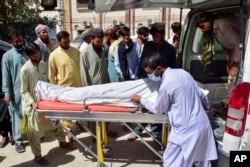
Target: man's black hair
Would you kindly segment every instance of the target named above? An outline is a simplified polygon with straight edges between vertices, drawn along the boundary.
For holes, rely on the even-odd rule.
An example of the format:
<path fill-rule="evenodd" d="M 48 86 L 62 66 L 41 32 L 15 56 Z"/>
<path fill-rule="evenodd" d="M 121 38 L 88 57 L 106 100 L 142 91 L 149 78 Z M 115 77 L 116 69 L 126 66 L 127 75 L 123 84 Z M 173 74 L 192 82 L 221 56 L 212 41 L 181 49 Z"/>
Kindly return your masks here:
<path fill-rule="evenodd" d="M 13 36 L 20 36 L 18 35 L 22 36 L 22 32 L 20 30 L 14 29 L 13 31 L 12 29 L 8 35 L 9 41 L 12 41 Z"/>
<path fill-rule="evenodd" d="M 27 55 L 28 56 L 37 52 L 38 51 L 40 51 L 40 47 L 34 42 L 31 42 L 27 44 L 25 48 L 25 50 L 24 50 Z"/>
<path fill-rule="evenodd" d="M 153 24 L 150 29 L 150 33 L 153 35 L 156 33 L 161 33 L 161 34 L 165 33 L 165 23 L 161 22 L 157 22 Z"/>
<path fill-rule="evenodd" d="M 119 31 L 119 33 L 122 37 L 123 36 L 127 35 L 127 33 L 130 33 L 130 29 L 126 26 L 122 26 Z"/>
<path fill-rule="evenodd" d="M 179 34 L 181 30 L 181 26 L 182 27 L 180 22 L 174 22 L 171 24 L 171 28 L 174 33 L 178 33 Z"/>
<path fill-rule="evenodd" d="M 147 27 L 141 26 L 143 27 L 138 28 L 137 32 L 139 35 L 143 35 L 144 34 L 149 33 L 149 29 Z"/>
<path fill-rule="evenodd" d="M 200 14 L 197 19 L 196 27 L 198 27 L 200 23 L 203 23 L 208 21 L 211 20 L 213 21 L 215 18 L 216 17 L 212 14 L 208 12 L 204 12 Z"/>
<path fill-rule="evenodd" d="M 152 69 L 156 69 L 157 66 L 161 66 L 166 68 L 168 67 L 167 63 L 166 58 L 165 58 L 162 56 L 161 55 L 159 52 L 155 52 L 153 53 L 150 55 L 149 55 L 143 59 L 142 63 L 142 67 L 144 68 L 148 67 Z"/>
<path fill-rule="evenodd" d="M 66 31 L 61 31 L 57 33 L 56 37 L 58 41 L 61 41 L 62 38 L 68 38 L 69 37 L 69 33 Z"/>
<path fill-rule="evenodd" d="M 174 34 L 173 41 L 173 42 L 181 40 L 180 39 L 180 38 L 178 34 L 176 34 L 175 36 Z"/>

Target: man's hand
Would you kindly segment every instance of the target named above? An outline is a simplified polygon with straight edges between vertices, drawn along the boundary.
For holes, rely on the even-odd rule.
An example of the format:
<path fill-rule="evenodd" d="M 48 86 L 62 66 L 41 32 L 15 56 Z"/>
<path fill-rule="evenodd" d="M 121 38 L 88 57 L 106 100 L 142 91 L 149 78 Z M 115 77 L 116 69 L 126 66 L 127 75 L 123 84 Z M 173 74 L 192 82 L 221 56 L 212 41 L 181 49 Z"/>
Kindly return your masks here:
<path fill-rule="evenodd" d="M 140 103 L 141 96 L 137 95 L 133 95 L 131 98 L 131 101 L 136 103 Z"/>
<path fill-rule="evenodd" d="M 229 75 L 233 77 L 236 77 L 238 72 L 238 68 L 233 66 L 231 67 L 229 67 L 227 72 L 228 72 Z"/>
<path fill-rule="evenodd" d="M 31 106 L 34 110 L 35 109 L 39 106 L 35 103 L 32 103 Z"/>
<path fill-rule="evenodd" d="M 7 105 L 9 105 L 9 104 L 11 101 L 11 96 L 7 96 L 3 98 L 5 99 L 4 100 Z"/>
<path fill-rule="evenodd" d="M 209 112 L 213 112 L 211 113 L 215 112 L 215 109 L 211 106 L 208 108 Z"/>
<path fill-rule="evenodd" d="M 229 59 L 227 66 L 227 72 L 230 76 L 235 77 L 237 76 L 238 70 L 238 64 L 240 63 L 236 62 L 231 62 Z"/>

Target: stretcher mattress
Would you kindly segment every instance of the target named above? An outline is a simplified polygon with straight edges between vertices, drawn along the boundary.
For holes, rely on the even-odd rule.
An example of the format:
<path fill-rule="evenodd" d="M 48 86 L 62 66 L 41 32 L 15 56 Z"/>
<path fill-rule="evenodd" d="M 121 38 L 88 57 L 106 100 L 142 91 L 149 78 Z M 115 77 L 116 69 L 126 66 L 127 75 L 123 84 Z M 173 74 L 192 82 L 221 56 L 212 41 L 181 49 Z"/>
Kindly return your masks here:
<path fill-rule="evenodd" d="M 38 103 L 38 108 L 35 110 L 38 112 L 43 112 L 46 116 L 46 118 L 51 119 L 60 119 L 64 120 L 66 119 L 70 120 L 93 121 L 115 122 L 148 123 L 166 123 L 167 119 L 164 115 L 156 114 L 151 114 L 138 107 L 129 107 L 113 106 L 101 104 L 88 104 L 86 109 L 82 104 L 68 103 L 57 101 L 48 101 L 44 100 L 39 102 Z"/>
<path fill-rule="evenodd" d="M 50 101 L 44 100 L 46 101 L 42 101 L 38 102 L 38 109 L 41 110 L 52 110 L 69 111 L 83 111 L 84 109 L 84 105 L 82 104 L 68 103 L 57 101 Z M 96 112 L 100 111 L 105 112 L 131 112 L 132 110 L 136 110 L 137 108 L 126 107 L 114 106 L 107 106 L 98 104 L 90 104 L 92 105 L 87 105 L 87 109 L 92 112 Z"/>

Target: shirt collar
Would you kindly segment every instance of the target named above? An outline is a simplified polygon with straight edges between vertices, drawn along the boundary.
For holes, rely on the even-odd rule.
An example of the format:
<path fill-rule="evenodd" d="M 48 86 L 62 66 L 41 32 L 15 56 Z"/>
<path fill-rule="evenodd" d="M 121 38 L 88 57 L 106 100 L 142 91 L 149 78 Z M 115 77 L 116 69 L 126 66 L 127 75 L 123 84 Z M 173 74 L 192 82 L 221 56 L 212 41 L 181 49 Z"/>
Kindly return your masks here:
<path fill-rule="evenodd" d="M 166 78 L 171 71 L 172 70 L 169 66 L 168 68 L 166 68 L 164 72 L 162 77 L 162 81 Z"/>

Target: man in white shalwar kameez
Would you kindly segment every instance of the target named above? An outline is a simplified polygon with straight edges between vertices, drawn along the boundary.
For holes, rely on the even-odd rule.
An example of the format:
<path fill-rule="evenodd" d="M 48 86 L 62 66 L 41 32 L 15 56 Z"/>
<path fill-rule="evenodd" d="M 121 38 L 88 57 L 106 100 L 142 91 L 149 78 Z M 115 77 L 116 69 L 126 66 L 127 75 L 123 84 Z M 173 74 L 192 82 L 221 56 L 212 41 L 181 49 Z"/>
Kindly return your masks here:
<path fill-rule="evenodd" d="M 38 80 L 48 81 L 47 67 L 46 63 L 40 60 L 40 49 L 37 44 L 33 42 L 28 44 L 25 49 L 25 53 L 29 56 L 29 61 L 23 65 L 20 72 L 21 78 L 21 89 L 22 101 L 23 115 L 27 115 L 27 121 L 26 132 L 29 143 L 31 147 L 32 152 L 35 157 L 35 162 L 43 166 L 49 165 L 49 163 L 46 159 L 41 156 L 41 143 L 40 139 L 45 131 L 46 130 L 56 138 L 59 142 L 59 146 L 65 148 L 69 148 L 73 146 L 72 143 L 65 142 L 65 133 L 60 125 L 54 126 L 51 120 L 45 118 L 43 113 L 39 113 L 34 110 L 37 108 L 35 93 L 35 88 Z"/>
<path fill-rule="evenodd" d="M 161 80 L 161 85 L 155 102 L 151 102 L 139 95 L 135 95 L 131 97 L 131 101 L 139 103 L 152 112 L 156 114 L 165 114 L 168 118 L 171 127 L 171 131 L 168 140 L 168 144 L 163 155 L 163 163 L 164 167 L 193 167 L 191 166 L 207 167 L 211 166 L 211 160 L 217 160 L 217 153 L 214 138 L 209 120 L 204 108 L 209 109 L 211 106 L 206 96 L 198 86 L 189 73 L 181 69 L 172 69 L 166 66 L 167 63 L 159 53 L 155 53 L 145 58 L 142 65 L 151 80 Z"/>

